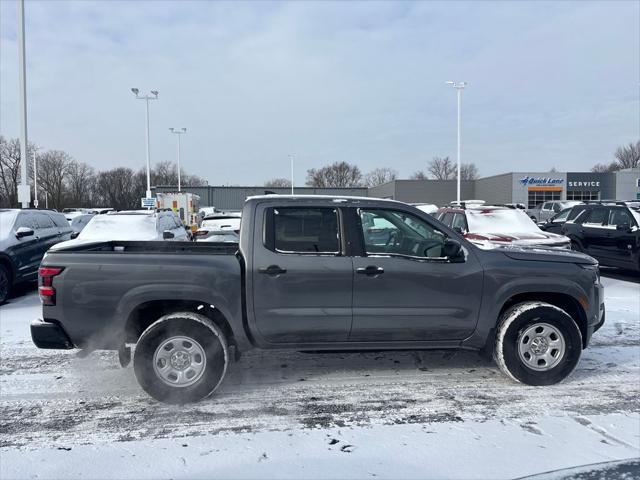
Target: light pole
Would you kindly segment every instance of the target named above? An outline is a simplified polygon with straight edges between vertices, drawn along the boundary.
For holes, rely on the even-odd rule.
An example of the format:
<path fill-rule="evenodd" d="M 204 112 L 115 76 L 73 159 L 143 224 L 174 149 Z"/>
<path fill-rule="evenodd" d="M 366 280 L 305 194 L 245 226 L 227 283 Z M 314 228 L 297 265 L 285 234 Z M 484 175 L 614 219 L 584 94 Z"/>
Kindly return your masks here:
<path fill-rule="evenodd" d="M 468 85 L 467 82 L 461 82 L 447 81 L 446 84 L 453 86 L 457 91 L 457 200 L 460 204 L 461 176 L 461 91 Z"/>
<path fill-rule="evenodd" d="M 17 28 L 18 32 L 19 63 L 20 113 L 20 121 L 21 133 L 20 137 L 21 181 L 17 189 L 18 196 L 18 200 L 21 204 L 22 208 L 28 208 L 30 201 L 30 188 L 27 182 L 27 167 L 28 157 L 27 148 L 28 144 L 27 127 L 27 111 L 26 88 L 26 64 L 25 41 L 24 2 L 24 0 L 19 0 L 17 9 L 18 13 L 18 24 Z"/>
<path fill-rule="evenodd" d="M 147 179 L 147 183 L 146 198 L 151 198 L 150 177 L 150 145 L 149 120 L 149 100 L 157 100 L 158 96 L 158 91 L 152 89 L 151 92 L 152 96 L 146 95 L 140 95 L 139 88 L 131 88 L 131 90 L 137 99 L 145 100 L 146 104 L 146 157 Z"/>
<path fill-rule="evenodd" d="M 294 154 L 289 154 L 290 163 L 291 173 L 291 195 L 295 194 L 294 193 Z"/>
<path fill-rule="evenodd" d="M 33 164 L 34 186 L 34 199 L 33 204 L 36 209 L 37 209 L 39 204 L 38 197 L 37 173 L 37 150 L 40 148 L 34 145 L 33 148 Z"/>
<path fill-rule="evenodd" d="M 177 135 L 178 141 L 178 160 L 177 164 L 178 174 L 178 192 L 181 193 L 181 136 L 187 132 L 186 128 L 182 128 L 178 129 L 172 127 L 168 129 L 173 133 Z"/>

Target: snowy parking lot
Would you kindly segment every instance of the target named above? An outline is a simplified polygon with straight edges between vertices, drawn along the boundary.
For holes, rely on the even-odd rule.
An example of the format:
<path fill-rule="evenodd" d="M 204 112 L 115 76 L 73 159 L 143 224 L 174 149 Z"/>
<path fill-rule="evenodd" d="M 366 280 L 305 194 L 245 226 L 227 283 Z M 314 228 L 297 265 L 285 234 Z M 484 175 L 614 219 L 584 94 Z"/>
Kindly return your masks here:
<path fill-rule="evenodd" d="M 167 406 L 150 399 L 138 386 L 131 366 L 121 369 L 114 353 L 96 352 L 83 359 L 70 352 L 38 350 L 31 342 L 28 323 L 41 314 L 37 294 L 28 288 L 0 308 L 1 359 L 0 366 L 0 478 L 254 478 L 258 477 L 325 478 L 406 477 L 419 478 L 514 478 L 563 468 L 640 457 L 640 284 L 632 278 L 617 275 L 603 277 L 608 321 L 594 337 L 574 373 L 564 383 L 549 387 L 530 387 L 515 383 L 500 373 L 495 365 L 472 352 L 430 351 L 347 353 L 250 352 L 235 364 L 215 397 L 187 406 Z"/>

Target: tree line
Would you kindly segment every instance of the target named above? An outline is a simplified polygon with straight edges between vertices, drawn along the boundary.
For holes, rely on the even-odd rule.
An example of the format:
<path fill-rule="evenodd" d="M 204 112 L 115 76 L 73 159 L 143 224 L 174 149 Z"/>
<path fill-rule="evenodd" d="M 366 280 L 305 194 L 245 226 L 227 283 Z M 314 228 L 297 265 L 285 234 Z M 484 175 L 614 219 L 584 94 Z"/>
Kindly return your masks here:
<path fill-rule="evenodd" d="M 319 168 L 307 169 L 306 186 L 313 187 L 338 188 L 373 187 L 398 179 L 398 172 L 391 168 L 385 167 L 377 168 L 364 174 L 357 165 L 342 161 Z M 457 178 L 457 165 L 447 157 L 434 157 L 427 165 L 427 169 L 416 172 L 409 178 L 419 180 L 431 179 L 440 180 L 452 180 Z M 471 163 L 461 164 L 461 180 L 472 180 L 478 178 L 479 173 L 475 164 Z M 284 178 L 275 178 L 264 183 L 265 187 L 291 187 L 291 180 Z"/>
<path fill-rule="evenodd" d="M 37 174 L 38 202 L 40 208 L 46 207 L 60 210 L 71 207 L 111 207 L 117 209 L 140 209 L 140 199 L 146 195 L 146 168 L 136 171 L 127 167 L 119 167 L 108 170 L 98 171 L 86 163 L 76 160 L 66 152 L 58 150 L 51 150 L 36 152 L 34 145 L 30 144 L 27 149 L 27 169 L 28 183 L 33 187 L 34 180 L 33 169 L 33 154 L 37 157 Z M 0 207 L 11 208 L 18 206 L 17 187 L 20 183 L 20 147 L 18 139 L 10 139 L 0 136 Z M 177 185 L 177 168 L 174 163 L 167 161 L 154 165 L 150 172 L 152 185 Z M 198 176 L 187 174 L 181 171 L 181 182 L 183 186 L 202 186 L 208 183 Z"/>
<path fill-rule="evenodd" d="M 591 172 L 613 172 L 625 169 L 640 167 L 640 139 L 634 143 L 633 142 L 623 146 L 618 147 L 615 152 L 614 155 L 615 160 L 607 164 L 603 163 L 599 163 L 592 167 Z"/>

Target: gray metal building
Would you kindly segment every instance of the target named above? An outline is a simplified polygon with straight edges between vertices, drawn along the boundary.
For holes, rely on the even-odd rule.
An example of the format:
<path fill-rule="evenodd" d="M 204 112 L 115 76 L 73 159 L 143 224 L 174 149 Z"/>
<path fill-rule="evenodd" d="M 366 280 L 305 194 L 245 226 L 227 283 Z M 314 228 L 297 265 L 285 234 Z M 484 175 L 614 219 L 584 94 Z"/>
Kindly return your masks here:
<path fill-rule="evenodd" d="M 461 196 L 462 200 L 479 199 L 491 204 L 523 203 L 530 209 L 543 202 L 553 200 L 589 200 L 612 199 L 629 200 L 640 199 L 640 169 L 636 168 L 610 173 L 584 172 L 513 172 L 461 182 Z M 375 187 L 345 188 L 331 188 L 297 187 L 293 190 L 298 195 L 364 196 L 393 199 L 409 203 L 432 203 L 438 205 L 444 205 L 456 199 L 456 180 L 395 180 Z M 200 195 L 200 206 L 214 206 L 221 210 L 240 210 L 247 197 L 264 194 L 269 192 L 277 194 L 290 194 L 290 188 L 272 188 L 256 186 L 207 186 L 203 187 L 187 187 L 182 190 Z M 159 192 L 177 191 L 175 186 L 158 186 L 152 190 Z"/>
<path fill-rule="evenodd" d="M 290 187 L 282 188 L 275 188 L 256 186 L 205 186 L 201 187 L 184 187 L 182 191 L 193 193 L 200 197 L 200 207 L 213 206 L 220 210 L 240 210 L 242 207 L 247 197 L 270 193 L 287 195 L 291 193 Z M 368 196 L 368 190 L 366 187 L 354 188 L 327 188 L 305 187 L 295 187 L 294 192 L 300 195 L 324 195 L 347 196 Z M 177 191 L 177 186 L 159 186 L 152 189 L 154 193 L 159 192 L 164 193 Z"/>

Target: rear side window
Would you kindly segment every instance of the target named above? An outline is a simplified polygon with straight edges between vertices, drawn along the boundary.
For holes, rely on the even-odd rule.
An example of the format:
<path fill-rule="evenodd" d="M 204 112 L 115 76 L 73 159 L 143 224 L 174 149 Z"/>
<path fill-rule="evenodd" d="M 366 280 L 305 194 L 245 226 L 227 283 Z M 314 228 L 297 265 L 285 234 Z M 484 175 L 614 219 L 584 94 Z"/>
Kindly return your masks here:
<path fill-rule="evenodd" d="M 69 227 L 69 224 L 64 215 L 60 214 L 52 213 L 47 214 L 51 217 L 56 227 Z"/>
<path fill-rule="evenodd" d="M 609 225 L 618 226 L 628 225 L 629 226 L 635 226 L 635 221 L 632 217 L 628 210 L 621 208 L 614 208 L 610 211 L 608 223 Z"/>
<path fill-rule="evenodd" d="M 447 212 L 441 217 L 440 221 L 446 225 L 451 227 L 452 225 L 453 218 L 454 214 L 451 212 Z"/>
<path fill-rule="evenodd" d="M 283 253 L 313 253 L 336 254 L 340 252 L 340 241 L 337 210 L 332 208 L 271 208 L 266 211 L 265 224 L 265 246 L 271 250 Z"/>
<path fill-rule="evenodd" d="M 39 229 L 44 229 L 56 227 L 52 219 L 48 214 L 41 212 L 37 212 L 36 215 L 36 221 Z"/>

